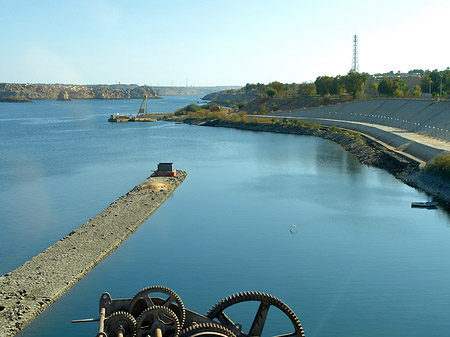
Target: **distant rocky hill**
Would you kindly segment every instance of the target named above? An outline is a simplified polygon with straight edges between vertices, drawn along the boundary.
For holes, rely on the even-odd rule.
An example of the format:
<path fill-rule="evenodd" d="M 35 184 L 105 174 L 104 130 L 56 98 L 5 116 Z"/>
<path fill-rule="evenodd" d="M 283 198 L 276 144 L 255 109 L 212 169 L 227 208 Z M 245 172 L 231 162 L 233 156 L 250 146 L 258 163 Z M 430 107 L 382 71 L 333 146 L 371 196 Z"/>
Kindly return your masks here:
<path fill-rule="evenodd" d="M 248 93 L 234 90 L 226 90 L 209 94 L 203 97 L 204 100 L 214 101 L 215 102 L 222 105 L 229 106 L 237 105 L 241 111 L 244 111 L 249 114 L 267 113 L 273 111 L 286 111 L 330 105 L 351 101 L 351 96 L 332 97 L 328 98 L 316 96 L 312 97 L 301 97 L 279 98 L 271 98 L 266 95 L 260 96 L 257 91 L 252 91 Z"/>
<path fill-rule="evenodd" d="M 112 85 L 81 85 L 59 84 L 30 84 L 0 83 L 0 97 L 26 98 L 33 100 L 56 100 L 58 99 L 63 100 L 108 99 L 141 99 L 146 95 L 150 98 L 161 98 L 159 94 L 151 87 L 147 86 L 127 86 L 119 87 Z"/>
<path fill-rule="evenodd" d="M 227 90 L 239 89 L 241 87 L 235 86 L 222 86 L 200 87 L 170 87 L 156 86 L 153 87 L 158 94 L 162 96 L 181 95 L 206 95 L 215 92 Z"/>
<path fill-rule="evenodd" d="M 216 101 L 217 103 L 225 105 L 230 105 L 235 103 L 246 102 L 250 102 L 254 100 L 259 97 L 258 92 L 251 92 L 247 93 L 243 92 L 238 92 L 235 90 L 223 90 L 225 91 L 214 92 L 207 95 L 202 98 L 205 100 Z"/>

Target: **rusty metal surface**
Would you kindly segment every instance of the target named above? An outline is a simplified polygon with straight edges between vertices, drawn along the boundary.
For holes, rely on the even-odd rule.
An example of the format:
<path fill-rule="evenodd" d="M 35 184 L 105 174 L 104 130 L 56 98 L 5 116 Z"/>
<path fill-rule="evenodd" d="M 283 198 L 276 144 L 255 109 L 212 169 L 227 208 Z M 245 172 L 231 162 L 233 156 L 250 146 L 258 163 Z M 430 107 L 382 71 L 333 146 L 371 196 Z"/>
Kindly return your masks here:
<path fill-rule="evenodd" d="M 225 298 L 211 308 L 205 316 L 186 309 L 180 297 L 171 289 L 160 286 L 151 286 L 141 290 L 133 298 L 121 299 L 114 299 L 106 292 L 101 295 L 99 302 L 100 319 L 76 320 L 72 322 L 88 322 L 99 321 L 99 333 L 95 336 L 122 337 L 222 337 L 256 337 L 261 336 L 269 315 L 269 308 L 277 309 L 289 319 L 287 326 L 288 333 L 281 331 L 274 336 L 287 335 L 291 337 L 305 337 L 302 326 L 298 318 L 288 305 L 279 299 L 271 295 L 259 292 L 242 292 Z M 243 302 L 255 302 L 258 307 L 256 313 L 250 312 L 251 325 L 241 317 L 234 317 L 224 312 L 230 307 Z M 244 320 L 248 326 L 243 325 Z"/>

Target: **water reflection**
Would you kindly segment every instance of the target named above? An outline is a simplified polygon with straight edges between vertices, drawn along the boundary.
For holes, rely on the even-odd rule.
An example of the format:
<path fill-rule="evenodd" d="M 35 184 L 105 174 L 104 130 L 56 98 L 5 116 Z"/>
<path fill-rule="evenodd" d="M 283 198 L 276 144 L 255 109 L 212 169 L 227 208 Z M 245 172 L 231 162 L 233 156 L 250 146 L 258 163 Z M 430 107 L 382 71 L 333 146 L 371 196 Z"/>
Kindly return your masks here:
<path fill-rule="evenodd" d="M 363 170 L 363 166 L 359 163 L 356 157 L 348 153 L 349 152 L 341 151 L 336 149 L 339 145 L 328 140 L 327 143 L 319 143 L 315 151 L 316 155 L 316 164 L 317 168 L 321 170 L 322 173 L 325 173 L 331 169 L 334 173 L 337 169 L 339 173 L 349 174 L 353 178 L 357 177 Z M 356 176 L 352 176 L 353 173 Z"/>

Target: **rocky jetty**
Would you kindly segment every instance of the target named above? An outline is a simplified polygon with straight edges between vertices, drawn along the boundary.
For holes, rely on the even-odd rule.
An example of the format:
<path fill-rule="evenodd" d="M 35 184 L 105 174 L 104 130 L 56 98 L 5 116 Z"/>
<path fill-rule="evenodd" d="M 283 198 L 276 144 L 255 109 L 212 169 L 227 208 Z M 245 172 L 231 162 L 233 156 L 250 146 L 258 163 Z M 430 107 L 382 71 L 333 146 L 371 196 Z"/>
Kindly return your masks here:
<path fill-rule="evenodd" d="M 5 337 L 13 336 L 55 301 L 100 262 L 112 252 L 146 220 L 172 193 L 184 180 L 187 173 L 177 169 L 177 175 L 173 177 L 150 177 L 114 202 L 103 211 L 38 255 L 15 270 L 0 277 L 0 336 Z"/>
<path fill-rule="evenodd" d="M 4 97 L 23 98 L 31 100 L 69 100 L 106 99 L 142 99 L 145 95 L 149 98 L 161 98 L 152 87 L 146 86 L 125 86 L 121 87 L 114 85 L 78 85 L 56 84 L 30 84 L 0 83 L 0 98 Z"/>

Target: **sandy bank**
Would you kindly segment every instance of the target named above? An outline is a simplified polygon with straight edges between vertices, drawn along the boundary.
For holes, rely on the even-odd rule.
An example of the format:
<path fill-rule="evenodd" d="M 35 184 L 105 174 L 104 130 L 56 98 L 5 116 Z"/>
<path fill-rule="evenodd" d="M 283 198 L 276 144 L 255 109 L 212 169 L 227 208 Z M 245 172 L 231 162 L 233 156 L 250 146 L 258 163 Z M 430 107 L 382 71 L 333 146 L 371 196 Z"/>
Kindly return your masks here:
<path fill-rule="evenodd" d="M 0 277 L 0 336 L 5 337 L 14 335 L 35 318 L 114 250 L 146 220 L 172 193 L 183 181 L 186 176 L 186 172 L 177 170 L 177 177 L 150 177 L 114 202 L 103 211 L 38 255 L 15 270 Z"/>

